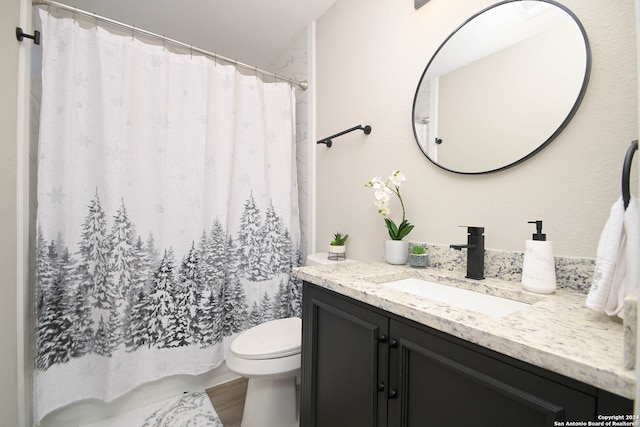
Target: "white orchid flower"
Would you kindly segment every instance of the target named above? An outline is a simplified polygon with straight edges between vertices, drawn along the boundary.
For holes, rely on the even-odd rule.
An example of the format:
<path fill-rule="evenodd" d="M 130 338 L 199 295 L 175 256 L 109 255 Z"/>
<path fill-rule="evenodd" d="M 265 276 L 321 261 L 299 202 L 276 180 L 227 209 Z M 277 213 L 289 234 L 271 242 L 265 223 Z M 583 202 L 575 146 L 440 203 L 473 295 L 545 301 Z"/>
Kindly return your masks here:
<path fill-rule="evenodd" d="M 373 189 L 378 189 L 385 185 L 384 184 L 381 179 L 380 177 L 373 177 L 370 181 L 365 184 L 365 186 L 375 188 Z"/>
<path fill-rule="evenodd" d="M 389 202 L 389 198 L 384 198 L 380 199 L 376 199 L 373 204 L 377 207 L 377 212 L 383 214 L 381 215 L 386 216 L 390 214 Z"/>
<path fill-rule="evenodd" d="M 390 199 L 391 190 L 385 186 L 385 187 L 376 190 L 374 194 L 376 200 L 383 200 L 388 202 Z"/>
<path fill-rule="evenodd" d="M 376 208 L 380 209 L 384 207 L 388 207 L 389 203 L 389 200 L 381 199 L 376 199 L 374 202 L 374 206 L 375 204 Z"/>
<path fill-rule="evenodd" d="M 406 181 L 405 175 L 398 170 L 394 170 L 387 180 L 383 181 L 380 177 L 374 177 L 364 185 L 374 189 L 374 203 L 378 213 L 382 214 L 391 239 L 396 240 L 401 240 L 415 227 L 409 223 L 405 217 L 405 207 L 399 188 L 402 182 Z M 391 194 L 395 194 L 398 198 L 402 209 L 402 222 L 397 226 L 388 216 L 391 214 L 390 205 Z"/>
<path fill-rule="evenodd" d="M 406 181 L 406 178 L 404 174 L 398 170 L 394 170 L 396 171 L 393 171 L 389 178 L 389 179 L 393 184 L 393 185 L 397 187 L 401 185 L 402 182 Z"/>
<path fill-rule="evenodd" d="M 387 216 L 391 213 L 390 209 L 388 205 L 385 205 L 378 208 L 378 213 L 379 213 L 386 217 Z"/>

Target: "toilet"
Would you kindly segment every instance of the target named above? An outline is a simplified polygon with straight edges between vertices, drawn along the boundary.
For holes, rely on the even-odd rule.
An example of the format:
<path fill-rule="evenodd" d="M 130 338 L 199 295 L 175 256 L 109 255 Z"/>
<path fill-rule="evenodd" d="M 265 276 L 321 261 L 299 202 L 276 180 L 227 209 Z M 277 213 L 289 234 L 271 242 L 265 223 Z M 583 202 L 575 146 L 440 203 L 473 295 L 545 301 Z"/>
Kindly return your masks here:
<path fill-rule="evenodd" d="M 232 343 L 226 361 L 227 367 L 235 373 L 249 379 L 248 384 L 241 427 L 299 427 L 298 400 L 296 390 L 296 381 L 300 374 L 301 360 L 302 322 L 300 318 L 293 317 L 266 322 L 251 328 L 238 335 Z M 305 265 L 334 265 L 340 263 L 355 262 L 350 259 L 336 261 L 328 259 L 328 252 L 311 254 L 307 256 Z"/>
<path fill-rule="evenodd" d="M 294 317 L 266 322 L 249 329 L 237 336 L 232 343 L 226 361 L 228 368 L 237 374 L 249 379 L 248 384 L 241 427 L 264 427 L 268 426 L 289 427 L 299 427 L 296 389 L 296 379 L 300 374 L 301 360 L 300 350 L 301 346 L 302 322 L 300 318 Z"/>

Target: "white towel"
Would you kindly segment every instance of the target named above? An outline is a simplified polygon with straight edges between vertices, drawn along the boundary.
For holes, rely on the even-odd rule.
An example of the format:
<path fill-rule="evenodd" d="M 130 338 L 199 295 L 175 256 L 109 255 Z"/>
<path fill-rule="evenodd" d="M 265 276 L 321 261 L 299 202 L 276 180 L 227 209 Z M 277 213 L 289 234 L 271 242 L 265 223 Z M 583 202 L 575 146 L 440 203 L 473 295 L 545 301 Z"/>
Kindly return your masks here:
<path fill-rule="evenodd" d="M 609 217 L 601 234 L 597 250 L 596 264 L 592 283 L 587 298 L 586 303 L 587 307 L 599 312 L 604 312 L 605 307 L 609 296 L 612 285 L 614 273 L 617 261 L 620 256 L 620 250 L 623 236 L 624 226 L 624 205 L 622 197 L 615 202 L 611 208 Z"/>
<path fill-rule="evenodd" d="M 638 263 L 640 252 L 640 218 L 637 198 L 631 198 L 625 212 L 623 198 L 619 198 L 613 205 L 608 219 L 599 241 L 594 278 L 587 299 L 586 306 L 594 310 L 612 316 L 624 317 L 623 303 L 626 296 L 635 292 L 638 287 Z"/>
<path fill-rule="evenodd" d="M 624 298 L 629 295 L 635 292 L 638 287 L 638 262 L 639 246 L 640 240 L 638 234 L 640 228 L 638 212 L 638 201 L 632 197 L 624 214 L 624 231 L 619 260 L 616 266 L 614 277 L 608 300 L 605 309 L 605 313 L 611 316 L 616 315 L 621 318 L 624 318 Z"/>

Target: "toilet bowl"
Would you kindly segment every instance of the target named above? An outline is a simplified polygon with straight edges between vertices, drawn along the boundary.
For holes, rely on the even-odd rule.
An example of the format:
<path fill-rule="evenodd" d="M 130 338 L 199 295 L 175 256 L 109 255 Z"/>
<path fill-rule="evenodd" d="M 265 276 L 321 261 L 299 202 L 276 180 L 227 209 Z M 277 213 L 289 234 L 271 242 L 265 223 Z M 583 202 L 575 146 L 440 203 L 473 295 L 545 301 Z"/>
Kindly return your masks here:
<path fill-rule="evenodd" d="M 298 427 L 298 409 L 296 391 L 296 379 L 299 375 L 301 364 L 300 346 L 301 347 L 302 322 L 300 318 L 294 317 L 266 322 L 249 329 L 237 336 L 232 343 L 226 361 L 228 368 L 237 374 L 249 379 L 241 427 L 264 427 L 269 426 Z"/>

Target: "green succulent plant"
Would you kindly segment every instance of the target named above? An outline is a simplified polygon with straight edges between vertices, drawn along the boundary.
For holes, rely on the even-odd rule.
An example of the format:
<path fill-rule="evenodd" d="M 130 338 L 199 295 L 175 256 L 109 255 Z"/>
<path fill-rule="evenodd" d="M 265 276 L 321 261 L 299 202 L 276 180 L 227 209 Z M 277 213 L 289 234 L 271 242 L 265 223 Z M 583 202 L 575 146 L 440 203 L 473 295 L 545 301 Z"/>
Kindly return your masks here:
<path fill-rule="evenodd" d="M 419 245 L 415 245 L 410 248 L 410 253 L 413 254 L 426 254 L 426 250 L 423 246 Z"/>
<path fill-rule="evenodd" d="M 330 244 L 330 245 L 335 246 L 341 246 L 345 245 L 345 243 L 349 236 L 348 234 L 342 235 L 341 233 L 337 232 L 335 233 L 334 234 L 334 239 Z"/>

